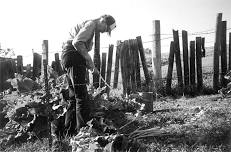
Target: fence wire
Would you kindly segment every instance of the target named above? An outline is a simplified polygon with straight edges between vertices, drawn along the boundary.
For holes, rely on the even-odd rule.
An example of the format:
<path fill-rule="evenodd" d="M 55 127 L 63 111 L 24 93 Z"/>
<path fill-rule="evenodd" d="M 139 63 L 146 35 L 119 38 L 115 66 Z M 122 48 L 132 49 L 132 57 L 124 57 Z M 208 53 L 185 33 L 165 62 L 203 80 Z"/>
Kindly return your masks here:
<path fill-rule="evenodd" d="M 214 34 L 216 32 L 215 29 L 207 29 L 209 30 L 205 30 L 197 32 L 192 33 L 188 33 L 188 36 L 205 35 L 207 35 Z M 161 41 L 170 39 L 174 39 L 172 38 L 174 37 L 169 35 L 174 35 L 169 33 L 168 33 L 164 33 L 162 34 L 158 34 L 159 35 L 165 36 L 169 36 L 170 37 L 166 37 L 162 38 L 160 40 Z M 145 44 L 148 43 L 152 43 L 156 41 L 159 41 L 159 40 L 149 40 L 141 42 Z M 56 53 L 60 53 L 63 51 L 59 50 L 61 51 L 50 51 L 47 53 L 52 54 Z M 103 49 L 109 49 L 109 47 L 107 46 L 104 46 L 99 48 Z M 34 55 L 25 55 L 27 56 L 22 56 L 25 57 L 30 57 Z M 157 35 L 157 34 L 150 34 L 150 35 L 147 36 L 153 36 Z M 230 27 L 226 29 L 227 31 L 231 30 L 231 27 Z M 213 42 L 214 44 L 214 41 L 210 41 L 208 42 L 204 42 L 207 43 L 211 43 Z M 179 33 L 179 37 L 182 37 L 182 35 L 183 34 Z M 113 46 L 116 48 L 119 46 L 115 45 Z M 36 53 L 42 54 L 42 52 L 38 52 Z"/>
<path fill-rule="evenodd" d="M 215 29 L 207 29 L 209 30 L 199 31 L 201 32 L 188 33 L 188 36 L 203 35 L 210 35 L 215 33 L 216 32 Z M 173 36 L 170 36 L 174 34 L 172 34 L 164 33 L 159 35 L 163 36 L 167 36 L 168 37 L 164 37 L 159 40 L 161 41 L 171 39 L 173 39 Z M 10 59 L 4 59 L 4 61 L 0 61 L 0 63 L 10 61 L 14 61 L 17 59 L 13 59 L 9 58 Z M 158 40 L 150 40 L 148 41 L 144 41 L 141 43 L 152 43 Z M 52 54 L 56 53 L 60 53 L 63 51 L 50 51 L 47 53 Z M 175 70 L 173 70 L 173 79 L 178 78 L 174 73 L 178 72 Z M 167 77 L 165 77 L 161 79 L 154 79 L 157 81 L 159 80 L 166 81 Z M 203 66 L 202 69 L 207 68 L 212 68 L 213 70 L 213 66 Z M 212 76 L 213 72 L 206 72 L 202 74 L 208 75 L 211 74 Z M 214 43 L 214 41 L 207 41 L 204 43 Z M 109 47 L 101 47 L 101 49 L 109 49 Z M 28 55 L 22 57 L 31 57 L 34 55 L 32 54 L 33 55 Z M 228 31 L 231 30 L 230 26 L 229 28 L 225 29 Z M 151 34 L 148 36 L 154 36 L 157 34 Z M 182 35 L 183 34 L 179 33 L 179 37 L 182 37 Z M 115 45 L 113 46 L 116 48 L 119 46 Z M 43 53 L 41 52 L 36 52 L 41 54 Z"/>

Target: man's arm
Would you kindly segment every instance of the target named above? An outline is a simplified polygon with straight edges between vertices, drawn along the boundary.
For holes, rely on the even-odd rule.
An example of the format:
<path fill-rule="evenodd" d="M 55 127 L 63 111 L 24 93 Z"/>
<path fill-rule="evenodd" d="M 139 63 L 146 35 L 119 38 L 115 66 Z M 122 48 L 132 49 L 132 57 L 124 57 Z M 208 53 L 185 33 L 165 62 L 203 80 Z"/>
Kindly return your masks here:
<path fill-rule="evenodd" d="M 73 45 L 78 52 L 79 50 L 79 52 L 86 60 L 87 68 L 91 70 L 92 71 L 94 71 L 95 67 L 90 55 L 89 56 L 88 49 L 86 47 L 85 42 L 75 42 L 77 43 L 73 43 L 75 44 Z"/>
<path fill-rule="evenodd" d="M 87 68 L 93 71 L 95 68 L 95 67 L 91 58 L 89 54 L 88 53 L 88 52 L 90 48 L 87 48 L 86 44 L 88 40 L 89 41 L 93 37 L 95 29 L 95 23 L 91 21 L 90 21 L 86 23 L 83 28 L 81 28 L 77 35 L 74 38 L 72 42 L 72 44 L 75 48 L 86 60 L 87 64 Z"/>

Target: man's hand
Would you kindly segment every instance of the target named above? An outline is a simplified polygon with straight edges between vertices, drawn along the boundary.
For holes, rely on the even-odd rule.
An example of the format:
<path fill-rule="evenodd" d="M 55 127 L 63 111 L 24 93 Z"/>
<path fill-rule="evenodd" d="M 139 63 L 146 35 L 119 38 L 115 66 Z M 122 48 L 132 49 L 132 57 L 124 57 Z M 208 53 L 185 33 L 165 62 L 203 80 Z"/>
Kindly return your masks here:
<path fill-rule="evenodd" d="M 100 74 L 100 73 L 96 67 L 92 68 L 94 69 L 89 69 L 90 73 L 95 74 Z"/>

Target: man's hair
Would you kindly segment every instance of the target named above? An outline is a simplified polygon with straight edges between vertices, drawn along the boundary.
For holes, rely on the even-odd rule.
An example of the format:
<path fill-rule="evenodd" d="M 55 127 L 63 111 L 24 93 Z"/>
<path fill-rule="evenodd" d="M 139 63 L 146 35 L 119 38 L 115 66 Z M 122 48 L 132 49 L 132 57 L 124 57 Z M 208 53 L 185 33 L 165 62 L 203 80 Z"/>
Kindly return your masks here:
<path fill-rule="evenodd" d="M 110 36 L 111 34 L 111 30 L 113 30 L 116 26 L 115 19 L 110 15 L 102 15 L 101 18 L 103 18 L 107 25 L 107 31 Z"/>

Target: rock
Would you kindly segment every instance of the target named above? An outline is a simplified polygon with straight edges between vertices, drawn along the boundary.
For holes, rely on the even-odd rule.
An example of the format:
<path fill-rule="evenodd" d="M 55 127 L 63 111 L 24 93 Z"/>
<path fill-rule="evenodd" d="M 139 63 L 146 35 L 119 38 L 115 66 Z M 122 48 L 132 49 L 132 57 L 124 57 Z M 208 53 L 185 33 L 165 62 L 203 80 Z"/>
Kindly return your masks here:
<path fill-rule="evenodd" d="M 16 109 L 15 109 L 12 111 L 10 116 L 9 116 L 11 120 L 13 120 L 19 123 L 25 122 L 29 122 L 32 121 L 33 117 L 32 115 L 28 115 L 28 109 L 25 107 L 20 107 Z"/>
<path fill-rule="evenodd" d="M 40 88 L 39 84 L 32 80 L 32 79 L 26 77 L 20 76 L 22 75 L 17 75 L 16 78 L 12 79 L 9 79 L 6 81 L 10 82 L 14 89 L 15 87 L 19 93 L 22 93 L 32 91 Z"/>

